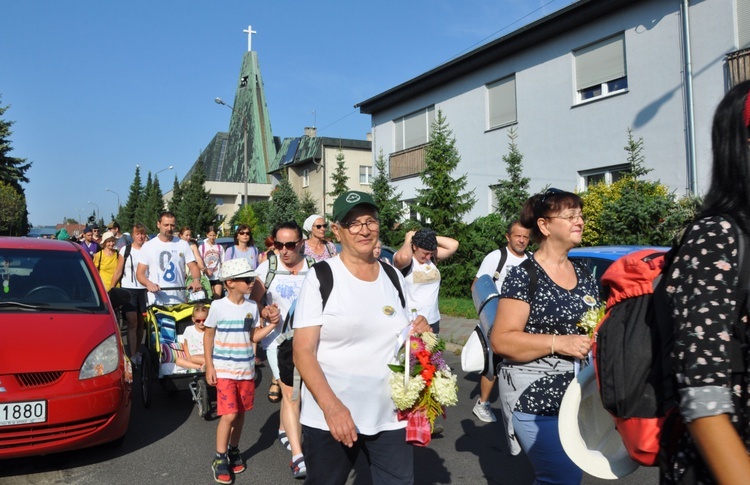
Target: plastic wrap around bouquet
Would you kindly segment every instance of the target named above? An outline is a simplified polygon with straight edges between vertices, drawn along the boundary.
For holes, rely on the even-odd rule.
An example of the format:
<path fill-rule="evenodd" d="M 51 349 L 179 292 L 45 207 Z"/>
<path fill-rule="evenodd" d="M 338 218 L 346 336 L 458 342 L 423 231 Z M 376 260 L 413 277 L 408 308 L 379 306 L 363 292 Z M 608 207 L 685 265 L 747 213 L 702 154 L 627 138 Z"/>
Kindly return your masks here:
<path fill-rule="evenodd" d="M 399 345 L 397 356 L 397 364 L 388 364 L 392 372 L 389 381 L 392 399 L 398 410 L 398 419 L 407 421 L 406 441 L 417 446 L 427 446 L 430 442 L 435 420 L 439 415 L 445 416 L 445 407 L 457 404 L 457 379 L 443 358 L 443 352 L 445 348 L 445 342 L 430 331 L 412 337 L 407 331 L 403 346 Z"/>

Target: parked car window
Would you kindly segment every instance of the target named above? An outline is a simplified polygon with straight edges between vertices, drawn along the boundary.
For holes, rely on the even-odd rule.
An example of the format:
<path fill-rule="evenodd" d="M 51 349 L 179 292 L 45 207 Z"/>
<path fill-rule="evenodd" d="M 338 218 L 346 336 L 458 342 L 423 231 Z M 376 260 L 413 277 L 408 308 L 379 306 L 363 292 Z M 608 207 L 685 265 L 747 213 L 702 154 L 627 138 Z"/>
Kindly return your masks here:
<path fill-rule="evenodd" d="M 53 306 L 57 308 L 66 307 L 98 311 L 108 311 L 99 295 L 94 278 L 81 254 L 77 252 L 45 251 L 18 249 L 1 249 L 0 254 L 0 279 L 2 279 L 2 288 L 0 292 L 0 303 L 9 302 L 40 306 Z"/>

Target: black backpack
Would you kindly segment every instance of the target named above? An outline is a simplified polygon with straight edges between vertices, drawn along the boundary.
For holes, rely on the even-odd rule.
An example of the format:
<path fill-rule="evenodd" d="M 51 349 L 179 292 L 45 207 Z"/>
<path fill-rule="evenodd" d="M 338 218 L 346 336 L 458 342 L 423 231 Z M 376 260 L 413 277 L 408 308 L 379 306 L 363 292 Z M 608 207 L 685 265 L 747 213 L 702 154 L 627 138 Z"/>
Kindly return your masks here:
<path fill-rule="evenodd" d="M 296 300 L 285 318 L 281 334 L 276 340 L 279 344 L 277 350 L 280 379 L 286 385 L 294 388 L 294 394 L 293 401 L 297 398 L 300 381 L 300 376 L 293 363 L 293 325 Z M 327 261 L 319 261 L 314 266 L 317 278 L 320 284 L 320 291 L 322 299 L 322 306 L 324 310 L 334 285 L 333 273 Z M 406 300 L 395 268 L 387 263 L 378 261 L 398 292 L 402 308 L 406 308 Z"/>
<path fill-rule="evenodd" d="M 595 371 L 603 406 L 614 418 L 616 427 L 631 458 L 643 466 L 657 466 L 661 460 L 672 452 L 671 448 L 681 427 L 677 411 L 678 399 L 670 355 L 674 344 L 674 326 L 666 290 L 666 273 L 679 245 L 666 252 L 648 249 L 638 251 L 622 257 L 613 263 L 602 275 L 602 285 L 610 288 L 605 315 L 596 327 L 593 347 Z M 741 379 L 746 370 L 744 359 L 744 332 L 740 332 L 728 342 L 733 378 Z M 747 235 L 739 235 L 739 263 L 741 283 L 750 270 Z M 747 311 L 747 288 L 740 286 L 740 312 Z"/>

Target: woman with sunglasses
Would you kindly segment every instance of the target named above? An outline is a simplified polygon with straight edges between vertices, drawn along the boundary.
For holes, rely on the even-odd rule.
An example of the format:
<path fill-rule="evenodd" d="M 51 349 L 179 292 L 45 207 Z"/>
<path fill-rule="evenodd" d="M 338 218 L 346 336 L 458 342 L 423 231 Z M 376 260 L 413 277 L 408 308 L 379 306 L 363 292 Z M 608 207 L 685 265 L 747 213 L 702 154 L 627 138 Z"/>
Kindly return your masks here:
<path fill-rule="evenodd" d="M 305 221 L 303 225 L 303 229 L 308 238 L 304 242 L 304 254 L 312 257 L 317 261 L 329 259 L 337 254 L 336 248 L 334 244 L 326 239 L 325 236 L 328 225 L 322 216 L 318 215 L 311 215 Z"/>
<path fill-rule="evenodd" d="M 251 229 L 247 224 L 240 224 L 234 234 L 234 242 L 235 244 L 226 250 L 225 255 L 226 260 L 241 258 L 247 259 L 253 269 L 257 268 L 258 262 L 258 249 L 255 247 Z"/>
<path fill-rule="evenodd" d="M 578 195 L 552 188 L 543 193 L 532 196 L 523 206 L 520 219 L 522 226 L 530 230 L 531 239 L 540 247 L 524 264 L 510 268 L 504 281 L 490 338 L 493 351 L 504 359 L 499 366 L 501 407 L 506 426 L 506 436 L 511 453 L 515 455 L 523 449 L 530 461 L 536 475 L 535 483 L 580 484 L 583 473 L 568 457 L 562 447 L 558 431 L 558 413 L 563 394 L 574 377 L 574 360 L 586 357 L 592 345 L 591 339 L 577 325 L 584 313 L 600 304 L 595 278 L 582 266 L 568 259 L 569 250 L 580 244 L 584 227 L 583 202 Z M 537 285 L 531 284 L 534 273 Z"/>
<path fill-rule="evenodd" d="M 388 269 L 376 260 L 373 254 L 380 232 L 377 208 L 370 194 L 350 191 L 337 198 L 333 205 L 333 233 L 341 243 L 341 254 L 313 267 L 304 282 L 295 312 L 294 361 L 302 379 L 301 418 L 308 483 L 344 484 L 359 453 L 364 452 L 369 463 L 373 484 L 410 484 L 414 482 L 413 446 L 406 442 L 406 422 L 398 420 L 388 383 L 391 372 L 388 367 L 399 345 L 398 336 L 402 331 L 425 332 L 431 330 L 426 319 L 420 316 L 413 323 L 401 302 L 398 289 L 387 274 Z M 317 269 L 323 264 L 330 266 L 333 286 L 324 308 Z M 405 280 L 393 271 L 402 289 Z"/>
<path fill-rule="evenodd" d="M 268 259 L 259 265 L 256 271 L 257 279 L 250 298 L 261 304 L 277 306 L 280 313 L 280 321 L 284 322 L 298 297 L 304 280 L 310 267 L 315 264 L 315 260 L 302 254 L 301 249 L 303 244 L 302 230 L 295 221 L 278 223 L 272 231 L 273 245 L 278 254 L 270 254 Z M 293 382 L 284 382 L 281 378 L 277 350 L 280 342 L 276 340 L 281 334 L 283 325 L 278 325 L 263 338 L 261 343 L 266 352 L 267 357 L 273 376 L 267 398 L 272 402 L 278 402 L 281 398 L 280 421 L 278 438 L 282 446 L 291 451 L 292 457 L 290 468 L 294 478 L 304 478 L 306 473 L 305 463 L 301 445 L 300 406 L 299 399 L 293 400 Z"/>

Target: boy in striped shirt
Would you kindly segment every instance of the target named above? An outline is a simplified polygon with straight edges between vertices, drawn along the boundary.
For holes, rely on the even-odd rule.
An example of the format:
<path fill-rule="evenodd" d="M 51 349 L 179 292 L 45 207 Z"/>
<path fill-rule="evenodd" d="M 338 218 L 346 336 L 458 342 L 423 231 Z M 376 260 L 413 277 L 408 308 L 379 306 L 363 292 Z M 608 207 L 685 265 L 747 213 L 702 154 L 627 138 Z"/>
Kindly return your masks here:
<path fill-rule="evenodd" d="M 225 297 L 212 303 L 205 323 L 204 346 L 206 365 L 206 379 L 209 385 L 215 385 L 217 389 L 217 414 L 220 418 L 217 428 L 216 452 L 212 465 L 215 482 L 225 484 L 232 484 L 232 474 L 244 472 L 246 466 L 238 448 L 246 411 L 252 410 L 255 390 L 255 369 L 251 333 L 260 316 L 272 326 L 279 322 L 279 309 L 269 305 L 259 311 L 257 304 L 244 298 L 251 292 L 256 275 L 246 259 L 236 259 L 225 262 L 220 271 L 220 279 L 228 290 Z"/>

